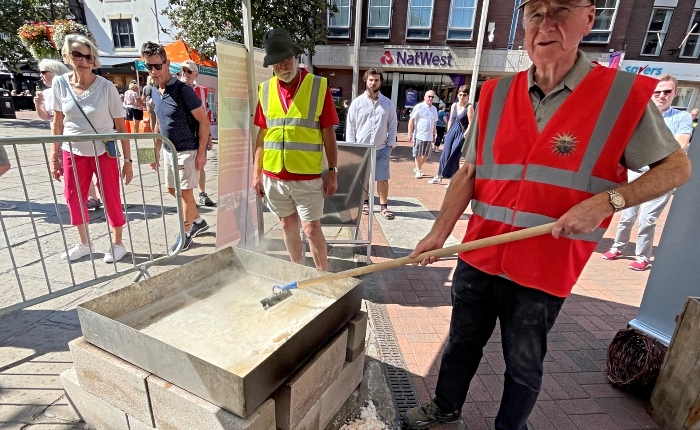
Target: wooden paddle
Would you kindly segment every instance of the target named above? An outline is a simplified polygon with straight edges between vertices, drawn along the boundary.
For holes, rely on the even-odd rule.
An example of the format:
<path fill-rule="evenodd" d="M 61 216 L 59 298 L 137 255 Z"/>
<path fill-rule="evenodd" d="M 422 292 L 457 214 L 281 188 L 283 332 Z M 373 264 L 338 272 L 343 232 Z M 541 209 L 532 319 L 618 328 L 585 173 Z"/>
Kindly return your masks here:
<path fill-rule="evenodd" d="M 315 278 L 299 281 L 283 286 L 273 286 L 273 294 L 264 299 L 260 302 L 266 310 L 292 295 L 290 289 L 304 288 L 312 285 L 316 285 L 351 277 L 372 273 L 409 264 L 417 263 L 428 257 L 443 257 L 463 252 L 525 239 L 550 233 L 555 223 L 553 222 L 547 224 L 476 240 L 457 245 L 433 250 L 422 253 L 414 257 L 405 257 L 399 258 L 335 273 L 331 273 Z"/>

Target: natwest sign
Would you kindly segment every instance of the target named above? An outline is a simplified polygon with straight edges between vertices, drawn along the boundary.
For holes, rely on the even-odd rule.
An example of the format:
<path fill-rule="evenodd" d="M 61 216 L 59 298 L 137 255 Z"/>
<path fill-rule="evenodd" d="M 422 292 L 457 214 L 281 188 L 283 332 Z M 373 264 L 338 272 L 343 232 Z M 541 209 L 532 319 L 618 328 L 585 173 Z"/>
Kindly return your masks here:
<path fill-rule="evenodd" d="M 392 51 L 386 50 L 380 59 L 380 64 L 387 66 L 418 66 L 423 67 L 427 66 L 444 67 L 453 67 L 453 55 L 450 53 L 441 55 L 433 51 L 427 50 L 411 51 L 405 50 L 397 50 L 392 53 Z"/>

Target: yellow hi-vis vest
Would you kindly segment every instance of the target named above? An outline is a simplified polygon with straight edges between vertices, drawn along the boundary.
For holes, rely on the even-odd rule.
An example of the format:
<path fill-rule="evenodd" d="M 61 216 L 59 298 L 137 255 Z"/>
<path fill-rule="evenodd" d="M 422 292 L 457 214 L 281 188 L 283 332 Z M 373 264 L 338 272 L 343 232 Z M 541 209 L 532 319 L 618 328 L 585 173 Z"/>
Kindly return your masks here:
<path fill-rule="evenodd" d="M 289 173 L 302 174 L 321 174 L 322 170 L 323 141 L 319 121 L 322 111 L 327 89 L 327 79 L 307 72 L 285 114 L 278 90 L 278 78 L 274 77 L 260 84 L 258 90 L 261 107 L 266 119 L 267 130 L 264 141 L 263 169 L 272 173 L 279 173 L 284 167 Z"/>

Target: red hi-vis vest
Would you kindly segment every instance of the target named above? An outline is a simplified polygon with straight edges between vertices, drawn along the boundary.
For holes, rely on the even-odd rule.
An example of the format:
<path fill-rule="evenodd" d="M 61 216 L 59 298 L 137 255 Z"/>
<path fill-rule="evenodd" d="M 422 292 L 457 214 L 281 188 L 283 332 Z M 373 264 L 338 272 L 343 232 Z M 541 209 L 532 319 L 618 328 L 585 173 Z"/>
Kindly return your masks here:
<path fill-rule="evenodd" d="M 539 134 L 528 90 L 527 72 L 487 82 L 482 87 L 478 111 L 479 122 L 475 184 L 472 203 L 472 214 L 463 242 L 474 240 L 555 221 L 575 205 L 596 194 L 616 187 L 626 181 L 626 170 L 619 162 L 626 146 L 643 114 L 658 80 L 598 66 L 593 68 L 568 97 Z M 567 297 L 613 217 L 608 217 L 593 233 L 555 240 L 550 234 L 460 254 L 460 258 L 477 269 L 490 274 L 503 276 L 523 286 L 534 288 L 559 297 Z"/>

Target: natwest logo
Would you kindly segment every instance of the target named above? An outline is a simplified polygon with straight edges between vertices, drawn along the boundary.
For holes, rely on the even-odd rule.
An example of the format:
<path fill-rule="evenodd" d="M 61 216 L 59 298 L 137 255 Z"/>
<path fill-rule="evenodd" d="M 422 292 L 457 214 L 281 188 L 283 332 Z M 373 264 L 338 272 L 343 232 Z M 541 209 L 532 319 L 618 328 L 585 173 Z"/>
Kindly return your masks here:
<path fill-rule="evenodd" d="M 418 51 L 411 53 L 405 50 L 398 50 L 395 55 L 396 57 L 396 66 L 430 66 L 453 67 L 453 58 L 452 54 L 440 55 L 432 51 Z M 391 51 L 385 51 L 380 59 L 380 63 L 384 65 L 392 65 L 394 62 L 394 56 L 392 56 Z"/>
<path fill-rule="evenodd" d="M 393 64 L 394 60 L 390 52 L 391 51 L 385 51 L 383 55 L 380 59 L 380 63 L 384 65 L 389 65 Z"/>

